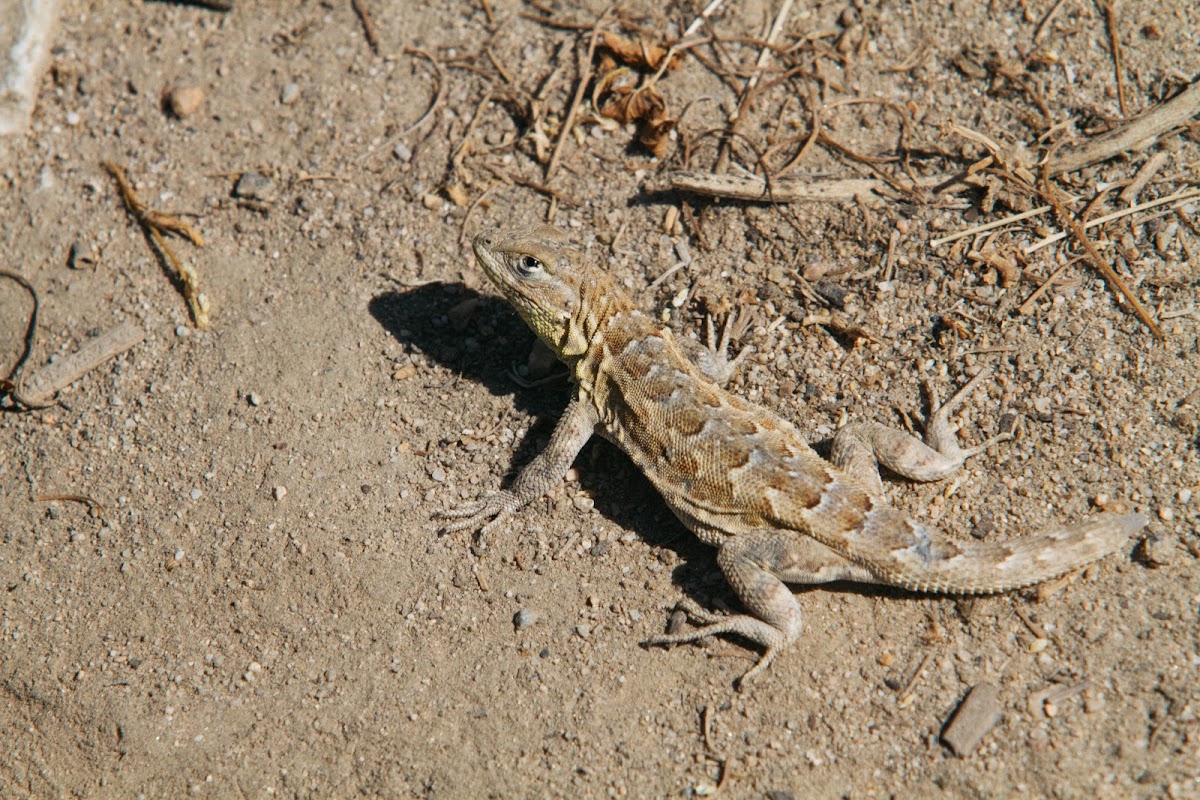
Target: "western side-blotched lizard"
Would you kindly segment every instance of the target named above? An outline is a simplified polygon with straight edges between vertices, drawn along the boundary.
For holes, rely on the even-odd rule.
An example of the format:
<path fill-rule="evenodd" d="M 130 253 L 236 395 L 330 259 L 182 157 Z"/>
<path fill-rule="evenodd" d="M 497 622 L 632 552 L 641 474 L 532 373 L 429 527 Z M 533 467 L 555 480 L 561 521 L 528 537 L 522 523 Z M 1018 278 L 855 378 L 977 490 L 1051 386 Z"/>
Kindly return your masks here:
<path fill-rule="evenodd" d="M 924 441 L 876 423 L 853 423 L 838 430 L 829 463 L 810 448 L 789 421 L 722 390 L 720 359 L 688 357 L 687 347 L 640 310 L 606 273 L 588 264 L 559 229 L 541 226 L 477 235 L 473 248 L 481 266 L 540 339 L 566 364 L 576 389 L 546 448 L 522 470 L 511 487 L 445 514 L 457 520 L 445 530 L 479 529 L 483 535 L 561 481 L 583 445 L 596 433 L 618 445 L 649 478 L 675 514 L 703 541 L 718 548 L 717 562 L 748 613 L 723 616 L 688 605 L 688 617 L 702 626 L 680 634 L 653 637 L 650 645 L 690 642 L 712 634 L 738 634 L 766 648 L 743 682 L 760 672 L 801 634 L 800 606 L 786 585 L 844 580 L 889 585 L 922 592 L 989 594 L 1030 586 L 1064 574 L 1113 552 L 1147 523 L 1143 515 L 1098 514 L 1076 525 L 1000 543 L 957 540 L 914 520 L 885 501 L 877 464 L 914 481 L 940 480 L 956 472 L 968 458 L 1012 434 L 1001 434 L 972 449 L 960 449 L 948 414 L 989 373 L 982 371 L 944 405 L 931 409 Z"/>

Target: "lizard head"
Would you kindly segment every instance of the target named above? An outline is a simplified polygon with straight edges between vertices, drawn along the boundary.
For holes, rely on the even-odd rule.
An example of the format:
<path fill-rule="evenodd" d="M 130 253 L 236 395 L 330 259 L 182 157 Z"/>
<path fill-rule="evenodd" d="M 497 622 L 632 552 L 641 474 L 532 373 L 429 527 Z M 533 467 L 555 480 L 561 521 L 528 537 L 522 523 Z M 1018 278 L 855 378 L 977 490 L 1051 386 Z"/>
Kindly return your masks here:
<path fill-rule="evenodd" d="M 488 275 L 532 330 L 563 360 L 586 353 L 590 336 L 598 324 L 594 311 L 603 305 L 590 302 L 586 299 L 595 293 L 612 295 L 604 288 L 614 288 L 606 275 L 582 267 L 578 250 L 572 247 L 563 232 L 551 226 L 541 225 L 505 231 L 486 231 L 474 237 L 473 246 L 476 257 Z"/>

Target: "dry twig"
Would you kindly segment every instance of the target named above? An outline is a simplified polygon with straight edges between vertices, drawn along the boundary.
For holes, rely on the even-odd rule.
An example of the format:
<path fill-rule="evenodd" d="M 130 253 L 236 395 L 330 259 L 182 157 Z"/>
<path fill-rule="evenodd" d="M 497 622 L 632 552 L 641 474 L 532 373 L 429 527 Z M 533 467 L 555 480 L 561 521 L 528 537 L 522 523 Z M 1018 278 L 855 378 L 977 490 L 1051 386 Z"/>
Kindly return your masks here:
<path fill-rule="evenodd" d="M 594 72 L 592 64 L 600 34 L 601 25 L 616 5 L 612 3 L 601 13 L 593 25 L 589 36 L 586 52 L 579 64 L 579 74 L 576 89 L 545 171 L 545 179 L 549 182 L 557 168 L 565 141 L 571 133 L 578 111 Z"/>
<path fill-rule="evenodd" d="M 1117 219 L 1159 206 L 1176 203 L 1181 204 L 1192 198 L 1200 196 L 1200 188 L 1181 191 L 1168 196 L 1117 211 L 1104 216 L 1088 220 L 1083 226 L 1085 230 L 1102 225 Z M 1029 255 L 1049 245 L 1066 238 L 1069 234 L 1064 231 L 1047 237 L 1025 248 L 1024 254 Z"/>
<path fill-rule="evenodd" d="M 124 322 L 101 335 L 88 340 L 75 352 L 45 366 L 32 376 L 22 387 L 23 392 L 20 402 L 34 407 L 46 405 L 55 394 L 101 364 L 129 349 L 143 340 L 144 332 L 140 327 L 130 322 Z"/>
<path fill-rule="evenodd" d="M 36 290 L 23 276 L 6 270 L 0 270 L 0 275 L 14 281 L 27 291 L 32 301 L 32 307 L 26 327 L 22 353 L 6 377 L 0 380 L 0 393 L 7 394 L 16 402 L 29 408 L 35 408 L 39 405 L 29 401 L 22 392 L 21 371 L 31 355 L 36 336 L 37 324 L 40 302 Z"/>
<path fill-rule="evenodd" d="M 179 217 L 150 209 L 141 201 L 122 168 L 114 163 L 105 161 L 100 165 L 109 172 L 116 181 L 127 209 L 139 224 L 157 253 L 165 260 L 171 279 L 179 285 L 190 310 L 194 322 L 199 329 L 209 328 L 209 304 L 207 298 L 200 290 L 198 273 L 192 267 L 181 262 L 167 243 L 164 234 L 169 232 L 186 237 L 197 247 L 203 247 L 203 239 L 199 233 Z"/>
<path fill-rule="evenodd" d="M 761 50 L 753 73 L 747 81 L 735 110 L 728 120 L 728 127 L 713 171 L 719 174 L 725 172 L 728 164 L 732 139 L 754 94 L 755 89 L 770 59 L 774 42 L 781 34 L 794 0 L 783 0 L 772 26 L 766 37 L 765 43 Z"/>
<path fill-rule="evenodd" d="M 1041 193 L 1044 199 L 1052 205 L 1063 224 L 1068 227 L 1076 240 L 1085 251 L 1096 269 L 1101 272 L 1110 287 L 1129 302 L 1136 315 L 1158 340 L 1165 341 L 1165 334 L 1125 283 L 1101 255 L 1087 236 L 1084 225 L 1064 207 L 1059 197 L 1058 191 L 1051 183 L 1048 175 L 1044 174 L 1041 183 Z"/>
<path fill-rule="evenodd" d="M 367 42 L 373 53 L 378 56 L 380 53 L 380 45 L 370 17 L 362 1 L 363 0 L 351 0 L 351 4 L 362 25 Z"/>
<path fill-rule="evenodd" d="M 1052 159 L 1049 164 L 1049 176 L 1053 177 L 1077 170 L 1135 148 L 1139 144 L 1184 124 L 1200 113 L 1200 78 L 1173 98 L 1163 103 L 1132 121 L 1094 139 L 1083 146 L 1063 153 Z"/>
<path fill-rule="evenodd" d="M 1128 118 L 1129 114 L 1127 105 L 1126 90 L 1118 25 L 1118 7 L 1119 0 L 1101 0 L 1100 7 L 1105 16 L 1106 29 L 1110 45 L 1110 49 L 1115 75 L 1119 104 L 1122 116 Z"/>
<path fill-rule="evenodd" d="M 436 78 L 436 88 L 433 99 L 424 114 L 415 122 L 404 130 L 402 135 L 406 135 L 420 128 L 434 113 L 442 105 L 445 80 L 442 68 L 433 55 L 421 49 L 409 47 L 405 49 L 404 53 L 425 59 L 430 63 L 434 70 Z"/>

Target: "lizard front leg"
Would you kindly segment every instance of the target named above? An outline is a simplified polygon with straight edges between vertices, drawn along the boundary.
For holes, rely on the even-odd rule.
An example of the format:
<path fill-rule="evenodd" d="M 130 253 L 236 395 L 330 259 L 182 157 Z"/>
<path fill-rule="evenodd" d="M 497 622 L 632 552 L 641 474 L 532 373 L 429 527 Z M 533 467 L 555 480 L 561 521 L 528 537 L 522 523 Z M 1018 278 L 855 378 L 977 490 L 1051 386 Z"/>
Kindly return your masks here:
<path fill-rule="evenodd" d="M 1008 430 L 990 438 L 977 447 L 962 449 L 957 441 L 957 430 L 949 421 L 950 414 L 992 373 L 984 369 L 943 405 L 939 405 L 936 393 L 930 390 L 930 411 L 923 442 L 908 434 L 878 423 L 852 423 L 839 430 L 832 444 L 831 460 L 835 466 L 858 480 L 875 498 L 883 498 L 883 485 L 877 468 L 881 464 L 897 474 L 914 481 L 927 482 L 945 479 L 959 470 L 967 459 L 982 452 L 995 443 L 1012 439 L 1015 432 Z"/>
<path fill-rule="evenodd" d="M 480 536 L 485 536 L 499 524 L 519 509 L 543 496 L 562 480 L 581 449 L 595 432 L 600 417 L 594 408 L 577 397 L 570 403 L 558 423 L 546 448 L 523 469 L 509 489 L 500 491 L 463 506 L 442 512 L 441 517 L 459 520 L 446 526 L 442 532 L 449 533 L 470 529 L 479 529 Z"/>

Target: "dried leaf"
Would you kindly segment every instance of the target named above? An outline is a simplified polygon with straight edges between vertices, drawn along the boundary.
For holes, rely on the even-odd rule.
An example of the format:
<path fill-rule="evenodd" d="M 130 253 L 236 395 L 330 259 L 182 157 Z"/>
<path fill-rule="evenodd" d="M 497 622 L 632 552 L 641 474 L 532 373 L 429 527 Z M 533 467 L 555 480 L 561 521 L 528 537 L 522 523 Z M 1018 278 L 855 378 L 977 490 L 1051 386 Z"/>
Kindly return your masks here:
<path fill-rule="evenodd" d="M 641 70 L 656 71 L 661 67 L 669 52 L 669 48 L 649 41 L 642 37 L 635 39 L 614 32 L 603 32 L 601 40 L 601 67 L 604 59 L 609 53 L 618 62 Z M 681 58 L 677 55 L 672 57 L 667 69 L 677 69 L 681 62 Z"/>
<path fill-rule="evenodd" d="M 625 68 L 618 68 L 601 77 L 593 94 L 593 104 L 600 115 L 624 123 L 635 122 L 638 127 L 637 137 L 639 142 L 654 155 L 660 158 L 665 155 L 670 143 L 670 134 L 676 123 L 668 115 L 665 101 L 653 85 L 635 89 L 630 84 L 617 84 L 618 80 L 630 72 Z"/>

